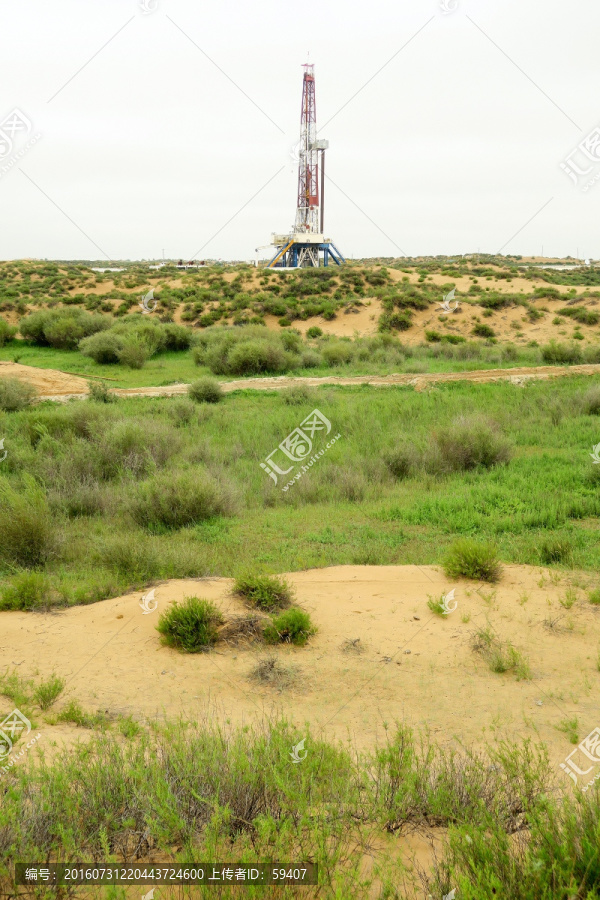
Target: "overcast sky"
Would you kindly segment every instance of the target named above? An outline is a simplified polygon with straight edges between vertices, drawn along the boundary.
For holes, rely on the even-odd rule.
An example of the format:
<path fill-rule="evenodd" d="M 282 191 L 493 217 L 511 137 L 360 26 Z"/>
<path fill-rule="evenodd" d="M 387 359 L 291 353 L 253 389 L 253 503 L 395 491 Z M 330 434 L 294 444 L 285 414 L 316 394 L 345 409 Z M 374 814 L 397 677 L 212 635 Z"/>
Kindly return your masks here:
<path fill-rule="evenodd" d="M 315 67 L 318 127 L 331 144 L 327 157 L 326 231 L 346 257 L 493 252 L 600 257 L 600 142 L 599 55 L 600 3 L 585 0 L 416 0 L 412 2 L 329 0 L 284 3 L 279 0 L 223 0 L 206 4 L 181 0 L 0 0 L 2 47 L 0 63 L 0 258 L 120 259 L 167 257 L 248 259 L 277 232 L 289 230 L 294 220 L 297 173 L 290 151 L 298 139 L 303 65 L 309 52 Z"/>

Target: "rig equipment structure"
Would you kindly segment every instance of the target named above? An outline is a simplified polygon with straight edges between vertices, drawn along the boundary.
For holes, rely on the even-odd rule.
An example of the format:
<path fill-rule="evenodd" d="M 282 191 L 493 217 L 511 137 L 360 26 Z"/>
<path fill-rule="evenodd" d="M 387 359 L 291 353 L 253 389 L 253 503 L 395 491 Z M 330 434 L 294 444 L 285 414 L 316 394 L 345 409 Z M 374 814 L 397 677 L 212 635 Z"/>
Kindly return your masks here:
<path fill-rule="evenodd" d="M 330 258 L 339 266 L 346 261 L 329 237 L 325 237 L 324 222 L 325 152 L 329 146 L 329 141 L 317 139 L 314 64 L 304 64 L 300 140 L 298 146 L 298 187 L 296 217 L 292 231 L 288 234 L 273 234 L 271 245 L 277 250 L 265 268 L 292 269 L 306 267 L 319 267 L 322 253 L 324 267 L 328 265 Z"/>

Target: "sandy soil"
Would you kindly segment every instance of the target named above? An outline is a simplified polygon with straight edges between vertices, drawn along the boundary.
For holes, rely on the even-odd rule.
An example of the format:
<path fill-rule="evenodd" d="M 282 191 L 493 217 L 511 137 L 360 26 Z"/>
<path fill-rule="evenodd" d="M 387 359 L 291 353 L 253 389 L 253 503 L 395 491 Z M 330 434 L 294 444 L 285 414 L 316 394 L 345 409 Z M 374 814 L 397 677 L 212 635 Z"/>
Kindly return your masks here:
<path fill-rule="evenodd" d="M 347 385 L 369 384 L 382 387 L 396 385 L 412 386 L 417 391 L 423 391 L 439 383 L 467 381 L 477 383 L 505 381 L 521 386 L 532 380 L 538 380 L 579 375 L 600 375 L 600 363 L 568 366 L 515 367 L 508 369 L 493 369 L 455 373 L 433 373 L 427 374 L 395 373 L 388 375 L 302 377 L 282 376 L 258 378 L 248 378 L 219 383 L 225 393 L 241 390 L 279 390 L 296 385 L 315 387 L 332 384 Z M 86 398 L 88 389 L 87 381 L 83 378 L 53 370 L 49 370 L 7 362 L 0 362 L 0 377 L 15 377 L 32 384 L 39 390 L 39 398 L 60 401 Z M 183 383 L 168 386 L 122 389 L 112 389 L 116 395 L 124 397 L 151 397 L 185 395 L 189 386 Z"/>
<path fill-rule="evenodd" d="M 187 655 L 161 646 L 155 627 L 159 616 L 173 601 L 194 595 L 214 600 L 226 615 L 243 613 L 244 605 L 231 594 L 232 581 L 224 578 L 176 580 L 155 585 L 156 611 L 143 615 L 138 592 L 90 605 L 44 614 L 0 612 L 0 656 L 3 666 L 24 676 L 45 678 L 55 672 L 67 680 L 67 689 L 56 707 L 76 698 L 85 709 L 129 714 L 142 721 L 182 714 L 190 717 L 221 716 L 236 724 L 254 722 L 278 712 L 296 723 L 300 740 L 308 720 L 314 736 L 350 741 L 360 748 L 373 747 L 396 720 L 429 729 L 437 742 L 460 741 L 480 746 L 486 740 L 530 738 L 546 742 L 557 765 L 573 748 L 557 727 L 565 719 L 578 717 L 582 738 L 598 725 L 596 653 L 600 639 L 600 609 L 591 606 L 582 589 L 575 589 L 578 598 L 570 610 L 561 605 L 573 576 L 557 576 L 533 567 L 506 566 L 500 583 L 493 587 L 462 581 L 453 584 L 433 566 L 344 566 L 293 573 L 287 576 L 319 630 L 305 648 L 282 647 L 273 651 L 282 664 L 292 669 L 292 686 L 282 692 L 256 686 L 247 677 L 267 651 L 257 645 L 221 645 L 209 654 Z M 512 641 L 531 663 L 532 681 L 517 681 L 513 674 L 493 674 L 470 647 L 473 631 L 489 622 L 502 639 Z M 39 724 L 44 748 L 78 739 L 85 732 L 65 726 Z M 444 618 L 431 613 L 426 601 L 454 588 L 457 609 Z M 344 641 L 359 641 L 345 652 Z"/>

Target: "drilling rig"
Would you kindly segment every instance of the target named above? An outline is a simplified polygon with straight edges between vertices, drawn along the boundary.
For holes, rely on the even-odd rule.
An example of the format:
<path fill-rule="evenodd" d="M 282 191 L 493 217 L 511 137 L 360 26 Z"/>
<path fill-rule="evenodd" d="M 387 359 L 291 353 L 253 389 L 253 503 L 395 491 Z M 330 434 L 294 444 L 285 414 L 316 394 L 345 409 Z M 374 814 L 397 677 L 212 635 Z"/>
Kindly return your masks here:
<path fill-rule="evenodd" d="M 328 266 L 330 258 L 339 266 L 346 261 L 329 237 L 325 237 L 324 216 L 325 152 L 329 146 L 329 141 L 317 139 L 314 64 L 304 64 L 300 139 L 298 147 L 298 187 L 295 223 L 289 234 L 273 234 L 271 246 L 277 249 L 266 268 L 291 269 L 303 267 L 319 267 L 321 258 L 324 266 Z"/>

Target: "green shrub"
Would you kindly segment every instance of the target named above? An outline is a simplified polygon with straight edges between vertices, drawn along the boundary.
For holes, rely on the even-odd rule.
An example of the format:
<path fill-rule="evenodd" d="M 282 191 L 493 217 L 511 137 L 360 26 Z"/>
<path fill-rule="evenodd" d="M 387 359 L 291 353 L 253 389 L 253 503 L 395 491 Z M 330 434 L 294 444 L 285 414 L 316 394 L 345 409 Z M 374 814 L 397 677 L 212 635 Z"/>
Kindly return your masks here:
<path fill-rule="evenodd" d="M 207 377 L 195 381 L 188 387 L 188 393 L 191 399 L 199 403 L 217 403 L 223 399 L 224 395 L 219 383 L 215 380 Z"/>
<path fill-rule="evenodd" d="M 251 574 L 237 579 L 234 586 L 234 593 L 244 598 L 252 605 L 262 610 L 269 612 L 290 606 L 293 598 L 293 591 L 287 582 L 283 579 L 270 576 L 260 576 Z"/>
<path fill-rule="evenodd" d="M 291 607 L 272 619 L 271 623 L 265 627 L 263 634 L 266 642 L 271 644 L 282 643 L 292 643 L 298 646 L 304 645 L 316 630 L 312 624 L 308 613 L 296 607 Z"/>
<path fill-rule="evenodd" d="M 111 317 L 89 313 L 83 310 L 75 309 L 65 310 L 39 310 L 20 320 L 19 328 L 22 336 L 41 345 L 47 345 L 62 349 L 75 349 L 83 338 L 110 327 L 113 321 Z"/>
<path fill-rule="evenodd" d="M 323 362 L 321 355 L 317 352 L 313 350 L 306 350 L 301 354 L 300 361 L 301 368 L 319 368 Z"/>
<path fill-rule="evenodd" d="M 545 362 L 553 364 L 575 364 L 581 362 L 582 356 L 581 349 L 576 345 L 567 346 L 567 345 L 551 341 L 549 344 L 542 347 L 542 357 Z"/>
<path fill-rule="evenodd" d="M 231 374 L 246 375 L 259 374 L 273 372 L 283 372 L 287 367 L 287 360 L 284 349 L 269 341 L 262 341 L 256 340 L 241 342 L 233 347 L 229 353 L 227 362 L 228 370 Z"/>
<path fill-rule="evenodd" d="M 124 341 L 123 345 L 118 354 L 119 362 L 128 367 L 134 369 L 141 369 L 152 354 L 150 349 L 142 340 L 137 337 L 133 337 Z"/>
<path fill-rule="evenodd" d="M 2 318 L 0 316 L 0 347 L 2 347 L 7 343 L 13 340 L 15 335 L 18 330 L 16 326 L 13 326 L 8 323 Z"/>
<path fill-rule="evenodd" d="M 16 490 L 6 480 L 0 481 L 0 519 L 2 523 L 2 538 L 0 542 L 0 559 L 6 563 L 28 568 L 35 567 L 47 561 L 57 550 L 56 528 L 51 516 L 44 492 L 31 477 L 25 476 L 21 490 Z"/>
<path fill-rule="evenodd" d="M 399 480 L 409 477 L 418 464 L 417 454 L 414 448 L 410 446 L 403 446 L 388 453 L 385 457 L 385 462 L 389 470 L 394 477 Z"/>
<path fill-rule="evenodd" d="M 316 397 L 315 392 L 305 385 L 294 385 L 279 392 L 284 404 L 293 406 L 312 403 L 316 401 Z"/>
<path fill-rule="evenodd" d="M 109 404 L 117 401 L 117 395 L 110 391 L 109 390 L 105 382 L 98 382 L 88 382 L 88 399 L 95 402 Z"/>
<path fill-rule="evenodd" d="M 479 337 L 486 338 L 491 338 L 495 337 L 495 331 L 489 326 L 485 324 L 481 323 L 477 323 L 472 330 L 473 334 Z"/>
<path fill-rule="evenodd" d="M 148 528 L 164 527 L 171 529 L 177 529 L 198 523 L 217 516 L 228 516 L 234 514 L 235 502 L 230 488 L 220 483 L 208 474 L 194 470 L 184 470 L 177 472 L 165 472 L 140 485 L 138 492 L 131 504 L 132 515 L 138 524 Z"/>
<path fill-rule="evenodd" d="M 600 588 L 596 588 L 591 591 L 588 596 L 589 602 L 594 605 L 600 605 Z"/>
<path fill-rule="evenodd" d="M 445 574 L 451 578 L 464 577 L 489 582 L 497 582 L 502 574 L 496 547 L 490 542 L 478 542 L 474 540 L 463 538 L 454 542 L 449 549 L 443 562 Z"/>
<path fill-rule="evenodd" d="M 595 385 L 587 390 L 582 399 L 582 407 L 585 414 L 590 415 L 600 415 L 600 386 Z"/>
<path fill-rule="evenodd" d="M 431 457 L 431 466 L 435 469 L 438 465 L 445 471 L 466 471 L 480 466 L 486 468 L 507 463 L 512 456 L 512 449 L 508 440 L 502 436 L 492 424 L 479 416 L 460 416 L 448 427 L 435 433 L 433 437 L 434 452 Z"/>
<path fill-rule="evenodd" d="M 0 409 L 7 411 L 18 411 L 30 405 L 37 394 L 36 389 L 28 383 L 15 378 L 0 378 Z"/>
<path fill-rule="evenodd" d="M 119 362 L 121 352 L 124 346 L 124 340 L 122 336 L 111 331 L 104 331 L 95 334 L 81 340 L 79 344 L 79 350 L 83 355 L 91 358 L 96 362 L 100 364 L 114 364 Z"/>
<path fill-rule="evenodd" d="M 307 337 L 313 339 L 323 336 L 323 330 L 318 326 L 312 326 L 307 329 L 306 334 Z"/>
<path fill-rule="evenodd" d="M 492 672 L 499 674 L 507 672 L 514 672 L 518 680 L 530 679 L 530 669 L 526 659 L 510 642 L 504 642 L 500 640 L 490 627 L 479 629 L 474 635 L 472 643 L 473 650 L 482 656 Z"/>
<path fill-rule="evenodd" d="M 2 589 L 2 596 L 0 600 L 0 610 L 36 610 L 47 606 L 49 602 L 49 579 L 45 574 L 33 571 L 25 571 L 14 577 L 11 582 Z"/>
<path fill-rule="evenodd" d="M 331 367 L 346 364 L 352 361 L 354 353 L 354 349 L 351 343 L 346 341 L 333 341 L 326 344 L 322 349 L 322 356 L 327 364 Z"/>
<path fill-rule="evenodd" d="M 185 652 L 194 653 L 208 650 L 218 640 L 218 626 L 223 623 L 223 618 L 219 610 L 210 601 L 193 596 L 186 597 L 182 603 L 175 602 L 160 617 L 157 628 L 162 637 L 163 641 L 166 645 Z"/>

